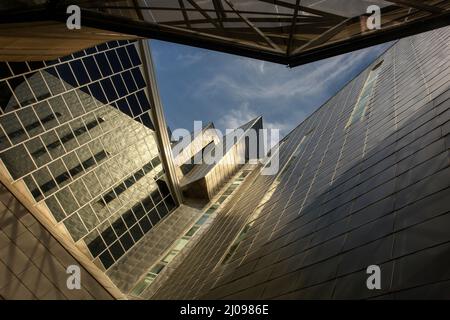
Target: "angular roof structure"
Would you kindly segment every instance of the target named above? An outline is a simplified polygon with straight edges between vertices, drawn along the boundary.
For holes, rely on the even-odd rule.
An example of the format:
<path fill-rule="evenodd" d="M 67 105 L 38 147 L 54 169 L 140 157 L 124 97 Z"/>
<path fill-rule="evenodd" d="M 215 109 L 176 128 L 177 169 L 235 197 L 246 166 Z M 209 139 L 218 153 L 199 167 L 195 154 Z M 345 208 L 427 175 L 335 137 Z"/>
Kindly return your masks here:
<path fill-rule="evenodd" d="M 374 1 L 358 0 L 250 0 L 246 1 L 228 0 L 113 0 L 106 1 L 90 0 L 34 0 L 15 3 L 3 8 L 2 22 L 17 21 L 17 15 L 21 16 L 23 21 L 58 21 L 65 24 L 67 17 L 66 9 L 68 5 L 76 4 L 81 8 L 82 27 L 111 31 L 116 34 L 125 34 L 186 44 L 294 66 L 395 39 L 450 24 L 450 0 L 393 0 L 389 1 L 379 0 Z M 381 10 L 381 29 L 371 30 L 367 28 L 368 7 L 372 5 L 377 5 Z"/>
<path fill-rule="evenodd" d="M 193 158 L 202 159 L 202 163 L 194 165 L 193 169 L 180 180 L 181 187 L 188 197 L 199 198 L 207 198 L 211 199 L 220 189 L 225 181 L 241 167 L 251 159 L 254 160 L 259 154 L 259 148 L 264 148 L 259 139 L 258 130 L 262 129 L 263 125 L 261 115 L 249 121 L 233 131 L 221 137 L 221 141 L 217 143 L 213 141 L 203 149 L 198 152 L 201 153 Z M 256 141 L 250 142 L 245 138 L 251 136 L 250 131 L 254 130 Z M 207 158 L 215 159 L 214 163 L 210 163 Z M 250 147 L 252 142 L 257 144 Z M 262 150 L 260 154 L 265 154 Z M 250 148 L 254 149 L 250 152 Z"/>

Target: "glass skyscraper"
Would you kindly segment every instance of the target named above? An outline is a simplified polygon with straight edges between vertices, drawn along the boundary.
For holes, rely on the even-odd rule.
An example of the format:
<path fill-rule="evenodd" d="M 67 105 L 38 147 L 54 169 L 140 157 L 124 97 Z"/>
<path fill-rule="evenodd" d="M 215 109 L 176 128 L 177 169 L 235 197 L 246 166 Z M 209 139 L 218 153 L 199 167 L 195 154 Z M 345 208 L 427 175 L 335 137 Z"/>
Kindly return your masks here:
<path fill-rule="evenodd" d="M 14 184 L 25 184 L 29 194 L 45 214 L 67 234 L 98 266 L 107 269 L 140 240 L 149 230 L 174 209 L 175 202 L 167 185 L 160 158 L 150 111 L 151 107 L 143 74 L 142 58 L 135 41 L 112 41 L 54 61 L 36 62 L 2 62 L 0 86 L 1 96 L 1 148 L 0 157 Z"/>

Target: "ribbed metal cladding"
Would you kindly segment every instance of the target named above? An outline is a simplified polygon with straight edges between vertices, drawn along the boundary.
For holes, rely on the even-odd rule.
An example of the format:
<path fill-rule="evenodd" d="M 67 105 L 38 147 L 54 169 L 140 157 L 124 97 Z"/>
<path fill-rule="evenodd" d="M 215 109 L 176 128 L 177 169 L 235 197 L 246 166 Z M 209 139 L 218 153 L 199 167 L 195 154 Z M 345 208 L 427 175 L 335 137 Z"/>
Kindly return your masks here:
<path fill-rule="evenodd" d="M 287 165 L 279 177 L 261 176 L 256 170 L 252 174 L 253 179 L 218 215 L 214 223 L 167 282 L 152 298 L 163 299 L 222 298 L 236 299 L 279 298 L 291 299 L 432 298 L 449 298 L 450 271 L 450 213 L 450 170 L 449 166 L 450 128 L 450 28 L 445 28 L 399 40 L 384 54 L 290 133 L 280 149 L 281 167 Z M 346 128 L 369 74 L 381 62 L 379 71 L 365 109 L 358 119 Z M 231 244 L 255 211 L 261 211 L 231 258 L 225 263 L 221 263 Z M 377 264 L 381 269 L 381 290 L 368 290 L 366 267 Z M 268 192 L 274 192 L 268 199 L 261 201 Z"/>

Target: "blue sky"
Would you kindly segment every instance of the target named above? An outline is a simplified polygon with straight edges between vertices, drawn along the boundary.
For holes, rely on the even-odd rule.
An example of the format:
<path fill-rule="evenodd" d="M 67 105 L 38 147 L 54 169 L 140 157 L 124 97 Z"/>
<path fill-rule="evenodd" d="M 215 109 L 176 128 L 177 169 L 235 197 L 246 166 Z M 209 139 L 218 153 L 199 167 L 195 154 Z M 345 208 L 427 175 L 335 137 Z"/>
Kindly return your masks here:
<path fill-rule="evenodd" d="M 282 137 L 300 123 L 334 94 L 385 50 L 389 44 L 381 45 L 290 69 L 285 66 L 202 49 L 153 40 L 151 44 L 153 58 L 155 63 L 159 89 L 168 124 L 171 129 L 184 128 L 193 132 L 193 120 L 200 120 L 205 123 L 212 121 L 221 130 L 236 128 L 253 118 L 262 114 L 265 128 L 280 128 Z"/>

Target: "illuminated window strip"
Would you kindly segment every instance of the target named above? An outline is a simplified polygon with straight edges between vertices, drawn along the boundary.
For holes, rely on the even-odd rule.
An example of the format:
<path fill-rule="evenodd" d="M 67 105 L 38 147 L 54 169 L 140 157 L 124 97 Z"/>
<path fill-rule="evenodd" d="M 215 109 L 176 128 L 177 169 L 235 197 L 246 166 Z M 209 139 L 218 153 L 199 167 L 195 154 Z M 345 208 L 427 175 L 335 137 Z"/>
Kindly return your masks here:
<path fill-rule="evenodd" d="M 364 117 L 367 108 L 369 104 L 370 99 L 373 94 L 374 89 L 376 81 L 378 77 L 381 65 L 383 61 L 381 61 L 371 70 L 363 87 L 350 117 L 346 125 L 346 129 L 358 120 L 360 120 Z"/>

